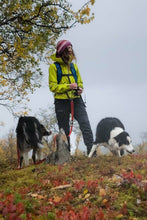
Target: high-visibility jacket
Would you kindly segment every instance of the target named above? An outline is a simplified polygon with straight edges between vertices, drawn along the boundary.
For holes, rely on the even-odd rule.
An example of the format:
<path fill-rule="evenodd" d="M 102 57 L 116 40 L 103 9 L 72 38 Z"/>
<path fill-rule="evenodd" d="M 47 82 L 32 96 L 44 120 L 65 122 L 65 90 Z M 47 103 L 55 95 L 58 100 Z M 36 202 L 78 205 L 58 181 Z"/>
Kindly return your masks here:
<path fill-rule="evenodd" d="M 51 58 L 54 62 L 58 62 L 60 64 L 63 75 L 64 74 L 61 79 L 61 80 L 58 85 L 57 74 L 57 69 L 55 64 L 54 63 L 50 65 L 49 70 L 49 84 L 50 92 L 51 90 L 54 94 L 54 97 L 57 99 L 73 99 L 78 97 L 80 96 L 75 96 L 75 91 L 70 89 L 69 87 L 70 83 L 75 83 L 75 79 L 71 71 L 67 65 L 68 64 L 65 64 L 61 58 L 57 58 L 55 54 L 54 53 L 51 57 Z M 77 82 L 78 86 L 79 87 L 83 88 L 83 82 L 80 75 L 79 70 L 76 64 L 74 62 L 74 67 L 76 71 L 77 78 Z M 71 74 L 69 77 L 70 79 L 65 75 Z"/>

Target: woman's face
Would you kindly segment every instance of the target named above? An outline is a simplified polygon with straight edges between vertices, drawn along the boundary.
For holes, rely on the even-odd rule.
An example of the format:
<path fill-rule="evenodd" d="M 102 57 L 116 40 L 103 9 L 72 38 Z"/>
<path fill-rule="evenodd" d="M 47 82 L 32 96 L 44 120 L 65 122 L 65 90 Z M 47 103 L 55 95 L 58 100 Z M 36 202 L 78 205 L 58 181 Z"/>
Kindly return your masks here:
<path fill-rule="evenodd" d="M 68 53 L 69 55 L 73 54 L 73 50 L 71 45 L 70 44 L 67 48 Z"/>
<path fill-rule="evenodd" d="M 63 52 L 61 56 L 62 60 L 67 64 L 68 64 L 73 60 L 74 56 L 74 54 L 73 49 L 71 45 L 69 45 Z"/>

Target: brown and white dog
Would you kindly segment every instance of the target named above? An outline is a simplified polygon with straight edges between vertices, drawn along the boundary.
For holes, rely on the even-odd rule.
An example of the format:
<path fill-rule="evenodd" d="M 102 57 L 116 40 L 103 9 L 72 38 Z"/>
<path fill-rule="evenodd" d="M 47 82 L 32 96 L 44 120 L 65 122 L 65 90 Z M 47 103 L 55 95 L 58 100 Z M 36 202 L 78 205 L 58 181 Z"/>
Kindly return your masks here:
<path fill-rule="evenodd" d="M 23 116 L 25 117 L 20 117 L 18 123 L 16 130 L 17 145 L 18 157 L 18 168 L 22 168 L 22 163 L 24 158 L 25 166 L 29 165 L 28 152 L 31 150 L 33 150 L 32 157 L 34 164 L 36 163 L 36 154 L 39 161 L 40 159 L 41 161 L 41 148 L 43 148 L 42 140 L 43 136 L 47 136 L 51 135 L 51 131 L 47 131 L 43 125 L 34 117 L 28 116 Z"/>
<path fill-rule="evenodd" d="M 113 155 L 116 155 L 120 157 L 124 154 L 124 150 L 125 151 L 131 154 L 135 151 L 131 143 L 132 142 L 130 137 L 128 133 L 125 130 L 125 128 L 121 121 L 119 119 L 111 117 L 110 117 L 102 119 L 99 123 L 98 123 L 96 131 L 96 139 L 88 156 L 88 157 L 92 157 L 92 156 L 96 150 L 97 147 L 102 146 L 106 147 L 111 151 Z"/>

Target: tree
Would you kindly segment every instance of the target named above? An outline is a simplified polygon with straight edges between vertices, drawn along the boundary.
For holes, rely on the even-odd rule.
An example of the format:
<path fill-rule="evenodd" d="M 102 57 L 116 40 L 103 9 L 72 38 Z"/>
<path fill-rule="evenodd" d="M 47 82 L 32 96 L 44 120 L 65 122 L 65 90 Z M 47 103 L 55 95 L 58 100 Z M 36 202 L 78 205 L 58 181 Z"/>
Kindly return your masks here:
<path fill-rule="evenodd" d="M 28 93 L 33 93 L 36 88 L 41 86 L 42 71 L 39 64 L 44 60 L 49 60 L 50 55 L 55 45 L 56 40 L 64 33 L 78 23 L 83 24 L 88 23 L 95 17 L 91 14 L 90 5 L 94 4 L 95 0 L 91 0 L 85 3 L 77 12 L 72 10 L 72 5 L 66 0 L 4 0 L 0 2 L 0 6 L 2 10 L 0 12 L 0 105 L 4 106 L 10 110 L 14 110 L 14 106 L 24 100 L 29 101 L 27 98 Z"/>
<path fill-rule="evenodd" d="M 7 138 L 0 140 L 0 147 L 1 161 L 6 160 L 7 162 L 7 160 L 11 162 L 9 163 L 12 163 L 14 159 L 15 161 L 17 158 L 16 143 L 15 133 L 14 130 L 10 130 Z"/>
<path fill-rule="evenodd" d="M 49 106 L 47 107 L 49 108 L 45 109 L 40 108 L 36 115 L 37 118 L 39 118 L 39 120 L 45 127 L 46 128 L 49 130 L 51 130 L 53 134 L 55 134 L 59 131 L 58 127 L 57 122 L 55 111 L 53 106 Z"/>

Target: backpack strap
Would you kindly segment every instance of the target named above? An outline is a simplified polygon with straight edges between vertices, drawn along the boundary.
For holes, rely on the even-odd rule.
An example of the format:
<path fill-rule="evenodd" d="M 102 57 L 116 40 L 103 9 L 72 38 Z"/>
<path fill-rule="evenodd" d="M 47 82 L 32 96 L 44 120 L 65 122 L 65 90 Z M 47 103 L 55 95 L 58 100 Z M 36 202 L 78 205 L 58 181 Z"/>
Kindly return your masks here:
<path fill-rule="evenodd" d="M 57 77 L 58 85 L 60 83 L 62 76 L 67 76 L 69 79 L 69 76 L 73 75 L 76 83 L 77 83 L 77 77 L 75 68 L 73 63 L 70 64 L 70 69 L 72 73 L 73 74 L 62 74 L 62 70 L 60 64 L 57 62 L 53 63 L 56 65 L 57 71 Z"/>
<path fill-rule="evenodd" d="M 72 73 L 73 77 L 74 76 L 76 84 L 77 82 L 77 76 L 75 68 L 73 63 L 70 63 L 70 69 Z"/>
<path fill-rule="evenodd" d="M 53 63 L 56 65 L 57 71 L 57 77 L 58 85 L 60 83 L 62 76 L 62 72 L 60 64 L 57 62 Z"/>

